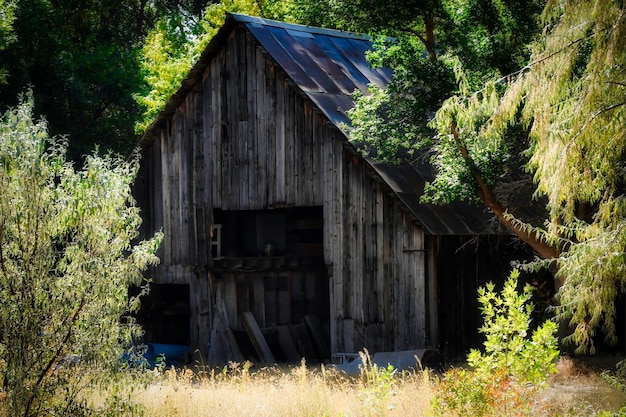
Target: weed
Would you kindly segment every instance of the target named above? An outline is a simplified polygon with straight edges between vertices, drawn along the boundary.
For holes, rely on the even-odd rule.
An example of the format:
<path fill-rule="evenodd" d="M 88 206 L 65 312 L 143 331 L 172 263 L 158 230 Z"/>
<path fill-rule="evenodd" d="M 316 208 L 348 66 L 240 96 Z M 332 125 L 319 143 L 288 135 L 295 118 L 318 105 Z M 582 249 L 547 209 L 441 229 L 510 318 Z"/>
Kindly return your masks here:
<path fill-rule="evenodd" d="M 363 403 L 364 409 L 369 416 L 384 416 L 387 410 L 393 409 L 395 405 L 389 403 L 390 398 L 396 394 L 394 387 L 394 376 L 398 371 L 390 364 L 385 367 L 380 367 L 376 364 L 371 362 L 371 358 L 368 351 L 365 350 L 359 353 L 363 364 L 361 371 L 361 375 L 363 383 L 359 396 Z"/>

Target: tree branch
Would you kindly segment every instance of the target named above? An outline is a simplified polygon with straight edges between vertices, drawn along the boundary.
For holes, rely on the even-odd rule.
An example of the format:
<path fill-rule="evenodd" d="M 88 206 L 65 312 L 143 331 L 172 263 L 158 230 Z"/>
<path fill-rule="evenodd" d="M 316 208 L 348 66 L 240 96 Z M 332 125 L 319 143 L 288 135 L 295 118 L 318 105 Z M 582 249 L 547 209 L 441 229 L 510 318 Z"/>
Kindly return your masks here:
<path fill-rule="evenodd" d="M 422 42 L 425 47 L 427 51 L 429 56 L 429 60 L 434 63 L 438 60 L 438 58 L 435 47 L 435 38 L 434 34 L 435 22 L 433 16 L 428 16 L 424 18 L 425 28 L 425 35 L 411 28 L 407 28 L 401 29 L 401 32 L 405 32 L 415 36 Z"/>
<path fill-rule="evenodd" d="M 481 173 L 476 166 L 467 148 L 461 139 L 457 127 L 456 122 L 452 121 L 450 127 L 455 143 L 465 162 L 469 169 L 472 176 L 476 182 L 478 196 L 504 225 L 518 236 L 523 241 L 533 248 L 539 255 L 546 259 L 552 259 L 559 256 L 559 250 L 536 238 L 526 230 L 521 228 L 505 216 L 506 209 L 487 185 Z"/>
<path fill-rule="evenodd" d="M 53 354 L 43 369 L 34 385 L 34 386 L 38 386 L 41 384 L 45 377 L 60 357 L 70 338 L 73 332 L 73 326 L 86 303 L 85 297 L 83 297 L 78 307 L 69 319 L 69 324 L 66 333 Z M 28 401 L 24 416 L 29 416 L 31 408 L 35 399 L 35 395 L 31 395 Z"/>

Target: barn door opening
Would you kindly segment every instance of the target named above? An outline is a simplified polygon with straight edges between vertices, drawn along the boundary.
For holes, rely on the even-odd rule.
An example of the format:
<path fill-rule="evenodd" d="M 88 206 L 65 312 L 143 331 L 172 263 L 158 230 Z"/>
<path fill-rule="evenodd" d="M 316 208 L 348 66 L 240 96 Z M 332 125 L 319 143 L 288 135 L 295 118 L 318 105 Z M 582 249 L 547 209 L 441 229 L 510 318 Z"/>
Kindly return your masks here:
<path fill-rule="evenodd" d="M 214 210 L 214 218 L 221 228 L 221 257 L 213 260 L 212 273 L 219 285 L 223 285 L 224 313 L 233 336 L 234 349 L 240 351 L 243 359 L 251 358 L 263 361 L 255 339 L 261 336 L 251 333 L 248 321 L 253 319 L 258 326 L 275 360 L 279 362 L 297 362 L 304 356 L 309 363 L 330 359 L 329 319 L 330 311 L 328 277 L 323 258 L 323 213 L 321 207 L 297 207 L 281 209 L 250 211 L 228 211 Z"/>

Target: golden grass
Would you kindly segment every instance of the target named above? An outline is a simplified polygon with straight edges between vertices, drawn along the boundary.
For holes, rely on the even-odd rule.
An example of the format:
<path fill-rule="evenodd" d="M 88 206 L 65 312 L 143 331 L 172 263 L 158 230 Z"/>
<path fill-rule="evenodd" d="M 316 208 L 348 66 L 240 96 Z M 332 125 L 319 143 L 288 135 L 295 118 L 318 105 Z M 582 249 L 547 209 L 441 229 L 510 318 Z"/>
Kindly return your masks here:
<path fill-rule="evenodd" d="M 388 385 L 371 374 L 353 378 L 322 367 L 307 367 L 304 363 L 299 366 L 287 368 L 269 368 L 250 370 L 248 365 L 235 364 L 221 371 L 199 372 L 171 369 L 155 375 L 144 390 L 134 389 L 133 400 L 145 407 L 145 416 L 155 417 L 216 416 L 238 417 L 243 416 L 318 417 L 354 417 L 367 416 L 406 417 L 430 415 L 430 403 L 438 383 L 438 377 L 427 371 L 393 376 Z M 550 378 L 548 387 L 539 391 L 537 396 L 532 402 L 533 416 L 593 416 L 603 410 L 617 411 L 626 401 L 624 393 L 612 389 L 599 375 L 597 371 L 584 368 L 567 358 L 561 358 L 557 366 L 558 372 Z"/>
<path fill-rule="evenodd" d="M 252 372 L 245 367 L 233 367 L 223 372 L 197 375 L 189 371 L 166 371 L 162 378 L 137 395 L 136 400 L 146 407 L 146 415 L 155 417 L 190 416 L 253 416 L 257 417 L 272 416 L 296 417 L 309 416 L 348 417 L 385 415 L 390 417 L 401 416 L 427 416 L 431 394 L 432 382 L 427 373 L 409 374 L 394 379 L 389 389 L 380 389 L 375 383 L 364 378 L 349 378 L 329 370 L 308 368 L 304 365 L 288 369 L 264 369 Z"/>
<path fill-rule="evenodd" d="M 542 391 L 540 396 L 537 400 L 534 409 L 538 417 L 543 416 L 593 416 L 603 411 L 617 412 L 622 405 L 626 404 L 626 397 L 625 393 L 613 388 L 609 384 L 600 374 L 600 368 L 583 363 L 564 356 L 557 363 L 557 373 L 548 378 L 548 387 Z M 614 366 L 605 365 L 610 369 L 614 369 Z"/>

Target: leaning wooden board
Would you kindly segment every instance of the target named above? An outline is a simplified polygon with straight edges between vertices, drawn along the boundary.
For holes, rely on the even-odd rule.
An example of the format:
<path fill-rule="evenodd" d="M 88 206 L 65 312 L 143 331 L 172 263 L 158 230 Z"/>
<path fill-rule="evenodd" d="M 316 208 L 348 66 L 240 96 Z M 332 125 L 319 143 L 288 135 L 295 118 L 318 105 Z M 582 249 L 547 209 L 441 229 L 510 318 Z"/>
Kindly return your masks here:
<path fill-rule="evenodd" d="M 245 328 L 261 361 L 266 364 L 275 364 L 276 361 L 258 324 L 251 311 L 242 312 L 242 319 Z"/>

